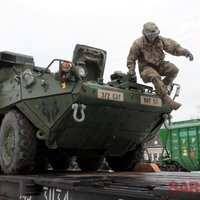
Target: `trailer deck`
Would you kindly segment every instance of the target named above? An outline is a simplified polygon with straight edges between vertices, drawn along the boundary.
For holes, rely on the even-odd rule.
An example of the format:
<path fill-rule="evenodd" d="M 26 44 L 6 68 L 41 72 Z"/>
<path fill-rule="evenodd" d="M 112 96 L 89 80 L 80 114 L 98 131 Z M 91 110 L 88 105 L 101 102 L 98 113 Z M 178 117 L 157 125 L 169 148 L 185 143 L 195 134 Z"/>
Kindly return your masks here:
<path fill-rule="evenodd" d="M 173 199 L 199 199 L 200 187 L 200 173 L 171 172 L 151 173 L 136 173 L 132 172 L 114 173 L 105 172 L 89 173 L 88 174 L 80 172 L 67 172 L 65 173 L 50 173 L 41 175 L 3 176 L 5 175 L 0 176 L 0 199 L 9 199 L 32 200 L 103 200 L 125 200 L 136 199 L 140 200 L 149 199 L 160 199 L 164 200 Z"/>

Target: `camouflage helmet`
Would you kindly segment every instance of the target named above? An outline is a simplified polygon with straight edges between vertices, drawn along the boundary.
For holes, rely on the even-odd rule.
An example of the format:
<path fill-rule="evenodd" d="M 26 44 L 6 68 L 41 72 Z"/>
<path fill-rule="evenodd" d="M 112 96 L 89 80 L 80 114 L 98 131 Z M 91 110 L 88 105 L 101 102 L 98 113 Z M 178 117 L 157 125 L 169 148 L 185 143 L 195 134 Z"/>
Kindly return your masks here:
<path fill-rule="evenodd" d="M 143 25 L 143 29 L 142 32 L 145 37 L 150 41 L 154 41 L 157 36 L 159 35 L 160 31 L 155 23 L 151 22 L 148 22 Z"/>

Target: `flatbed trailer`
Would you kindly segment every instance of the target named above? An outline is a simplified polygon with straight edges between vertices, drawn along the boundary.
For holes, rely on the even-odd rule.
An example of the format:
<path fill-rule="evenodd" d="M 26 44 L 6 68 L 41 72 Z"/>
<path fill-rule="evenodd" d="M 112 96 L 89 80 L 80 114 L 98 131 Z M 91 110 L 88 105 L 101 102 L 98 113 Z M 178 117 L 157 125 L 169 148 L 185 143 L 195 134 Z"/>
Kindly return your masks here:
<path fill-rule="evenodd" d="M 0 175 L 0 199 L 7 200 L 51 200 L 129 200 L 136 199 L 140 200 L 149 199 L 153 200 L 154 199 L 164 200 L 173 199 L 200 199 L 200 173 L 172 172 L 150 173 L 136 173 L 132 172 L 114 173 L 105 172 L 89 173 L 88 174 L 80 172 L 67 172 L 65 173 L 50 173 L 41 175 L 14 175 L 16 176 L 4 175 Z"/>

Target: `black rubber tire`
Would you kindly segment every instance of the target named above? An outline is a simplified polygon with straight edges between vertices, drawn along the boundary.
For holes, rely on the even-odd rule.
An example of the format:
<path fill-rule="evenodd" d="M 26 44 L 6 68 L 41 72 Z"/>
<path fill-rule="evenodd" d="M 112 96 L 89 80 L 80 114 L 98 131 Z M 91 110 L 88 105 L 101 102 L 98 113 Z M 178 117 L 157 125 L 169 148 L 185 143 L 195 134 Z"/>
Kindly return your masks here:
<path fill-rule="evenodd" d="M 128 153 L 121 157 L 108 156 L 106 159 L 106 160 L 108 163 L 109 167 L 113 170 L 117 172 L 118 171 L 133 171 L 134 168 L 136 164 L 140 162 L 143 159 L 144 155 L 144 150 L 143 145 L 139 145 L 136 149 L 135 151 L 128 152 Z"/>
<path fill-rule="evenodd" d="M 77 161 L 78 165 L 81 169 L 83 171 L 97 171 L 101 166 L 104 159 L 104 157 L 102 156 L 88 156 L 86 157 L 77 157 Z"/>
<path fill-rule="evenodd" d="M 32 171 L 34 167 L 36 154 L 37 143 L 35 133 L 35 129 L 31 123 L 25 118 L 23 114 L 18 111 L 13 109 L 7 113 L 2 121 L 0 132 L 0 163 L 3 173 L 8 174 L 23 174 Z"/>

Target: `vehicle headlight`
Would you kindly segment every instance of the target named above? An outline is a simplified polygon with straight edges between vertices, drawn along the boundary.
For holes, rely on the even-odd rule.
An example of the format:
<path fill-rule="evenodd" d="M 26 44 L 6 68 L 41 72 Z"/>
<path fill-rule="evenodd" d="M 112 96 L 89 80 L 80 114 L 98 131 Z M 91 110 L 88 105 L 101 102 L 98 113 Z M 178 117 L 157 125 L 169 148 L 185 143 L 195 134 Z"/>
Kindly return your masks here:
<path fill-rule="evenodd" d="M 87 75 L 87 69 L 83 66 L 78 66 L 77 69 L 78 72 L 81 77 L 86 77 Z"/>

